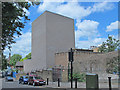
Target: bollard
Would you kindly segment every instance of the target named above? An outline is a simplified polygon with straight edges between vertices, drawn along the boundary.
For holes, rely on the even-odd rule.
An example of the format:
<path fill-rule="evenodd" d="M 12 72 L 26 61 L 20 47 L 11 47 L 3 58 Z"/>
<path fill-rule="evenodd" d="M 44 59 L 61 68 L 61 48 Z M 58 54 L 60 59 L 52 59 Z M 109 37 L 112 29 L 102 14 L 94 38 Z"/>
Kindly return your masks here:
<path fill-rule="evenodd" d="M 77 88 L 77 77 L 75 80 L 75 88 Z"/>
<path fill-rule="evenodd" d="M 60 87 L 60 79 L 58 77 L 58 87 Z"/>
<path fill-rule="evenodd" d="M 47 78 L 47 86 L 49 83 L 49 78 Z"/>
<path fill-rule="evenodd" d="M 111 88 L 111 77 L 108 77 L 109 83 L 109 90 L 113 90 Z"/>

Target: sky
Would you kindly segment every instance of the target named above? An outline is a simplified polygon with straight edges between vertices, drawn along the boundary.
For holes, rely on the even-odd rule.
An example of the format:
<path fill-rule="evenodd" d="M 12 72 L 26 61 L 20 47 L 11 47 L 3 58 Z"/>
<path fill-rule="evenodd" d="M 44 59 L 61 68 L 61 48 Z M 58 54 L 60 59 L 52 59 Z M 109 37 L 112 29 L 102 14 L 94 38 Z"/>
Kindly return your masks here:
<path fill-rule="evenodd" d="M 16 40 L 15 38 L 16 43 L 14 44 L 12 44 L 11 54 L 18 54 L 22 55 L 23 58 L 29 53 L 31 52 L 31 37 L 32 39 L 31 32 L 31 23 L 38 17 L 46 10 L 69 17 L 74 19 L 75 42 L 75 46 L 76 48 L 85 49 L 90 49 L 90 46 L 97 46 L 101 45 L 103 41 L 106 41 L 108 34 L 113 36 L 114 38 L 118 39 L 118 28 L 119 30 L 118 23 L 118 3 L 116 2 L 104 2 L 106 1 L 100 2 L 81 2 L 77 0 L 75 0 L 72 2 L 71 2 L 67 0 L 58 0 L 58 2 L 54 2 L 56 0 L 52 0 L 53 2 L 48 2 L 45 0 L 42 1 L 40 5 L 36 6 L 31 6 L 29 10 L 23 9 L 29 17 L 31 19 L 25 24 L 25 28 L 22 31 L 22 35 L 19 37 L 18 38 L 15 34 Z M 8 58 L 9 52 L 10 51 L 6 48 L 4 52 L 4 53 Z"/>

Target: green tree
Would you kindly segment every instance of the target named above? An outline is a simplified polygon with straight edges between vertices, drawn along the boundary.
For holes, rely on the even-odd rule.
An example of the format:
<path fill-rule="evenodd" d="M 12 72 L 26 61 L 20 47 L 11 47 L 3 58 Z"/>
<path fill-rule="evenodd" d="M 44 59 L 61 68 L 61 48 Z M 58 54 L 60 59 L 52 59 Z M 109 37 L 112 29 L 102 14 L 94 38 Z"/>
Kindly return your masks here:
<path fill-rule="evenodd" d="M 27 58 L 23 58 L 19 60 L 21 61 L 19 62 L 24 62 L 22 61 L 27 60 Z"/>
<path fill-rule="evenodd" d="M 119 46 L 120 48 L 120 41 L 115 39 L 116 38 L 111 37 L 113 36 L 108 35 L 108 39 L 104 42 L 102 44 L 99 48 L 99 51 L 102 52 L 109 52 L 113 51 L 118 50 L 120 49 Z M 114 57 L 112 58 L 106 59 L 107 63 L 106 61 L 106 72 L 109 73 L 118 72 L 118 63 L 120 62 L 120 58 L 119 60 L 118 57 Z"/>
<path fill-rule="evenodd" d="M 85 73 L 81 73 L 78 72 L 74 73 L 73 73 L 72 77 L 73 75 L 73 80 L 77 79 L 79 83 L 80 82 L 85 82 L 86 81 L 85 78 Z M 71 80 L 71 77 L 70 73 L 68 77 L 69 81 Z"/>
<path fill-rule="evenodd" d="M 38 5 L 41 3 L 37 2 L 32 2 L 32 4 L 31 4 L 27 2 L 2 2 L 2 36 L 1 41 L 2 39 L 2 43 L 1 46 L 2 44 L 1 50 L 4 50 L 6 46 L 7 47 L 10 49 L 11 48 L 11 44 L 14 43 L 15 43 L 15 39 L 14 35 L 17 34 L 19 38 L 20 35 L 22 35 L 21 32 L 24 27 L 27 20 L 31 20 L 28 18 L 28 16 L 24 10 L 25 9 L 29 10 L 30 6 L 33 5 Z"/>
<path fill-rule="evenodd" d="M 2 55 L 2 70 L 7 69 L 7 60 L 5 55 Z"/>
<path fill-rule="evenodd" d="M 99 51 L 102 52 L 109 52 L 114 51 L 118 49 L 119 49 L 120 45 L 120 41 L 115 39 L 116 38 L 111 37 L 113 36 L 108 35 L 108 39 L 104 42 L 102 44 L 99 48 Z"/>
<path fill-rule="evenodd" d="M 31 53 L 28 54 L 28 56 L 27 54 L 25 58 L 30 59 L 31 59 Z"/>
<path fill-rule="evenodd" d="M 117 73 L 118 71 L 118 67 L 119 63 L 118 65 L 119 61 L 118 57 L 114 57 L 110 59 L 107 59 L 107 63 L 105 64 L 107 64 L 106 71 L 107 73 L 111 73 L 112 75 L 113 72 Z"/>
<path fill-rule="evenodd" d="M 18 54 L 14 54 L 10 59 L 10 63 L 9 61 L 10 65 L 11 65 L 15 66 L 16 62 L 21 61 L 19 60 L 23 57 L 22 56 Z"/>
<path fill-rule="evenodd" d="M 19 61 L 25 61 L 23 60 L 31 59 L 31 53 L 30 53 L 27 55 L 22 59 Z"/>

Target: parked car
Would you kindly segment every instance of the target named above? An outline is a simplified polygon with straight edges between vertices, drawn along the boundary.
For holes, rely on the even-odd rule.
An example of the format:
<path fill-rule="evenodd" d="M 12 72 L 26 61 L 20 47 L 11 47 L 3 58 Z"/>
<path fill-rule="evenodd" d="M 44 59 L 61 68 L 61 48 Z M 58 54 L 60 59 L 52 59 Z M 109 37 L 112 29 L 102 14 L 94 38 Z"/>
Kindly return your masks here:
<path fill-rule="evenodd" d="M 13 77 L 12 77 L 8 75 L 8 76 L 5 77 L 5 81 L 13 81 Z"/>
<path fill-rule="evenodd" d="M 46 81 L 39 76 L 35 75 L 31 75 L 30 77 L 29 75 L 28 84 L 28 85 L 32 84 L 33 86 L 38 85 L 45 85 L 46 83 Z"/>
<path fill-rule="evenodd" d="M 5 77 L 5 73 L 7 72 L 3 71 L 2 72 L 2 78 L 4 78 Z"/>
<path fill-rule="evenodd" d="M 28 82 L 28 76 L 21 76 L 19 79 L 19 84 L 27 84 Z"/>

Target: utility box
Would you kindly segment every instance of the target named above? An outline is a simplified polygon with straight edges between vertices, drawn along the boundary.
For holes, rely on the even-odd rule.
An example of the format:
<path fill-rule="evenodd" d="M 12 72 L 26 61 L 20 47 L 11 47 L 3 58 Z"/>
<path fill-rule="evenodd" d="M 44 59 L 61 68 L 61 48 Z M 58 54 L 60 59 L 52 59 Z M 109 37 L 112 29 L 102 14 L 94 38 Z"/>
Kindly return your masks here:
<path fill-rule="evenodd" d="M 93 74 L 89 73 L 90 74 L 86 74 L 86 90 L 99 90 L 99 88 L 98 75 L 97 74 Z"/>

